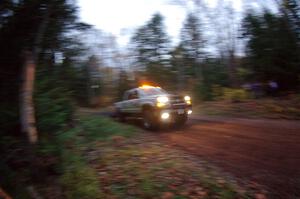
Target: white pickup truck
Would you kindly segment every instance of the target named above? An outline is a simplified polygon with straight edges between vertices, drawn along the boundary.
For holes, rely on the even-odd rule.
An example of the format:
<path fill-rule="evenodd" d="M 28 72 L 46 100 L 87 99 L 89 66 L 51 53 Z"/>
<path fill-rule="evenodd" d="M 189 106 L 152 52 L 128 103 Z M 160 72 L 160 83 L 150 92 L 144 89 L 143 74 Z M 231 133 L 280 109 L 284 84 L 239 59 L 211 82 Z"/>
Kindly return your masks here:
<path fill-rule="evenodd" d="M 119 120 L 124 121 L 126 117 L 130 117 L 141 118 L 143 122 L 143 126 L 147 129 L 153 130 L 159 128 L 160 124 L 165 123 L 172 123 L 176 125 L 183 125 L 187 121 L 188 117 L 192 112 L 192 107 L 191 98 L 188 96 L 181 96 L 169 94 L 169 93 L 159 87 L 145 85 L 140 87 L 129 90 L 124 93 L 123 100 L 114 104 L 115 105 L 116 115 L 119 119 Z"/>

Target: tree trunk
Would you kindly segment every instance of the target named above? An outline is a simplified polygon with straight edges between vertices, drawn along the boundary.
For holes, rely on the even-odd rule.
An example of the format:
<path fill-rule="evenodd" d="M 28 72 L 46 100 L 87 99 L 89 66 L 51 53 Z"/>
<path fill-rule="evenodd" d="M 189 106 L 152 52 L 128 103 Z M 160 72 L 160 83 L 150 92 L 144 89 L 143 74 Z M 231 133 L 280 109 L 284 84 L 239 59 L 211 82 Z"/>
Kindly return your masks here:
<path fill-rule="evenodd" d="M 238 83 L 236 75 L 236 58 L 234 54 L 234 51 L 230 50 L 228 65 L 229 79 L 231 87 L 236 88 L 238 87 Z"/>
<path fill-rule="evenodd" d="M 37 31 L 32 51 L 30 53 L 29 51 L 25 52 L 25 62 L 23 66 L 23 69 L 21 77 L 22 79 L 20 94 L 20 112 L 21 128 L 22 132 L 26 133 L 28 140 L 30 144 L 36 144 L 38 140 L 38 135 L 36 127 L 35 113 L 33 99 L 35 74 L 36 64 L 38 61 L 38 57 L 40 53 L 41 49 L 41 41 L 43 40 L 47 26 L 48 26 L 50 13 L 50 9 L 48 6 L 44 14 L 43 19 L 42 19 Z"/>
<path fill-rule="evenodd" d="M 37 142 L 38 138 L 36 127 L 35 122 L 36 124 L 35 117 L 35 112 L 33 102 L 34 81 L 35 77 L 35 70 L 36 66 L 33 57 L 32 53 L 26 51 L 25 56 L 25 63 L 23 67 L 22 76 L 22 81 L 20 95 L 20 110 L 21 128 L 22 132 L 26 133 L 29 143 L 34 144 Z"/>
<path fill-rule="evenodd" d="M 184 68 L 182 68 L 186 66 L 183 64 L 182 58 L 179 58 L 178 61 L 179 63 L 177 65 L 178 68 L 177 73 L 178 71 L 177 78 L 177 90 L 181 92 L 185 89 L 185 76 L 184 78 L 185 73 Z"/>

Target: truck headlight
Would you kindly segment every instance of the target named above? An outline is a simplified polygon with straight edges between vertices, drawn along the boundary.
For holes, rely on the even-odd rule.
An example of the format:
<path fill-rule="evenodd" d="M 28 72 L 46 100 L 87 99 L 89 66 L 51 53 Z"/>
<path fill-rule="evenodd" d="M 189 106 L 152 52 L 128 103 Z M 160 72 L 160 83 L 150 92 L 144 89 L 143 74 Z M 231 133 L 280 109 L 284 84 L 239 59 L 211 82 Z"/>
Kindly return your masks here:
<path fill-rule="evenodd" d="M 169 98 L 165 96 L 161 96 L 157 98 L 157 105 L 158 107 L 162 107 L 166 105 L 169 100 Z"/>
<path fill-rule="evenodd" d="M 169 119 L 170 115 L 171 114 L 164 112 L 166 113 L 162 113 L 161 115 L 161 119 L 165 120 Z"/>
<path fill-rule="evenodd" d="M 185 102 L 189 105 L 191 104 L 191 97 L 189 96 L 185 96 L 184 98 Z"/>

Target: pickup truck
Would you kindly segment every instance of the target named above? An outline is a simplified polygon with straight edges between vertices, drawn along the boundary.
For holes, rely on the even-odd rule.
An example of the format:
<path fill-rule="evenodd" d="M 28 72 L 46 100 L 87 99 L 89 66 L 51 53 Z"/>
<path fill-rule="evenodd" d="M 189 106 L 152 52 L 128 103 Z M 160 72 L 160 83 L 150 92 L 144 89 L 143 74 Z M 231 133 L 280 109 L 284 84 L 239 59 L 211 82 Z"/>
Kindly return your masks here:
<path fill-rule="evenodd" d="M 187 122 L 188 117 L 192 112 L 192 107 L 191 98 L 188 96 L 183 96 L 175 95 L 171 94 L 159 87 L 144 85 L 143 86 L 129 90 L 124 93 L 123 100 L 114 104 L 115 108 L 115 115 L 120 121 L 124 121 L 128 117 L 132 117 L 142 119 L 144 128 L 153 130 L 159 128 L 160 125 L 164 123 L 169 123 L 179 126 L 183 125 Z"/>

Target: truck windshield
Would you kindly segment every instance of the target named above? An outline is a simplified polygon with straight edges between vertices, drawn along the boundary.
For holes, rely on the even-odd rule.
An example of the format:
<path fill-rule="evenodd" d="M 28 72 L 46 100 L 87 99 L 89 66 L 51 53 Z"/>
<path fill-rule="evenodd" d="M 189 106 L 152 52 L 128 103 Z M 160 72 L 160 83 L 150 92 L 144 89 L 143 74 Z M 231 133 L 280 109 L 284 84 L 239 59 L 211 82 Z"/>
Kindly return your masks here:
<path fill-rule="evenodd" d="M 158 95 L 167 94 L 167 92 L 160 88 L 142 88 L 141 91 L 142 95 L 147 96 L 154 95 Z"/>

